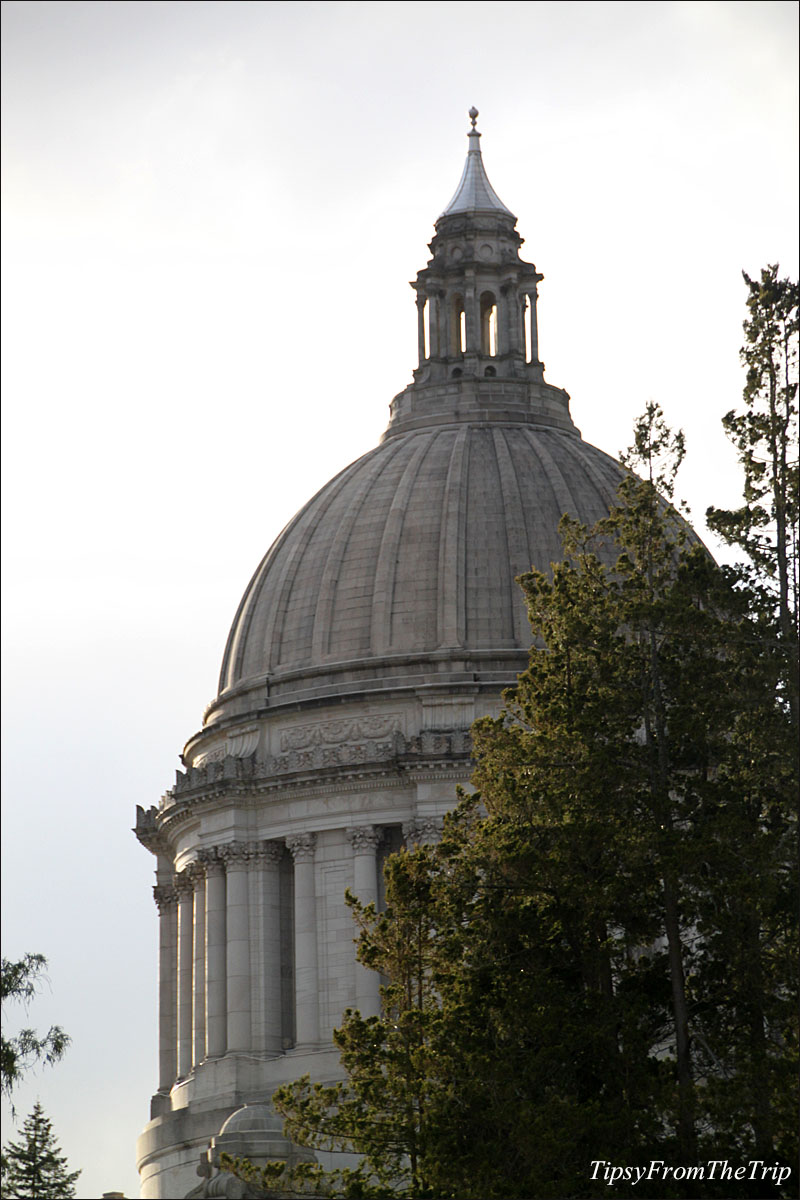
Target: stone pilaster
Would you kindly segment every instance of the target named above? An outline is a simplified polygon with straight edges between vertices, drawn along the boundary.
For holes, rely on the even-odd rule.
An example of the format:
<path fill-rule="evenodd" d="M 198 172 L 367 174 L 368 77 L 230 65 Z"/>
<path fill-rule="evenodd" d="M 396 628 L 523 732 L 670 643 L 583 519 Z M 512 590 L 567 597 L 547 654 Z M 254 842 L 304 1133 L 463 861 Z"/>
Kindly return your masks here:
<path fill-rule="evenodd" d="M 167 1096 L 175 1081 L 177 1072 L 177 950 L 178 925 L 177 920 L 177 897 L 174 887 L 159 885 L 152 890 L 159 914 L 159 1092 Z"/>
<path fill-rule="evenodd" d="M 220 846 L 218 850 L 226 865 L 227 979 L 227 1053 L 248 1053 L 252 1048 L 250 986 L 250 940 L 248 883 L 247 872 L 249 848 L 245 843 L 233 842 Z"/>
<path fill-rule="evenodd" d="M 318 974 L 317 963 L 317 923 L 314 855 L 315 857 L 316 833 L 305 833 L 285 839 L 287 846 L 294 858 L 295 946 L 295 983 L 296 1041 L 298 1046 L 315 1045 L 319 1039 Z"/>
<path fill-rule="evenodd" d="M 362 904 L 378 904 L 377 852 L 381 839 L 381 831 L 373 826 L 360 826 L 348 829 L 348 838 L 353 849 L 353 863 L 354 893 Z M 355 961 L 356 1006 L 363 1017 L 380 1016 L 380 974 Z"/>
<path fill-rule="evenodd" d="M 211 1058 L 225 1055 L 227 1044 L 226 966 L 226 881 L 224 861 L 218 856 L 215 850 L 202 850 L 198 857 L 205 869 L 206 879 L 205 931 L 206 989 L 206 1056 Z"/>

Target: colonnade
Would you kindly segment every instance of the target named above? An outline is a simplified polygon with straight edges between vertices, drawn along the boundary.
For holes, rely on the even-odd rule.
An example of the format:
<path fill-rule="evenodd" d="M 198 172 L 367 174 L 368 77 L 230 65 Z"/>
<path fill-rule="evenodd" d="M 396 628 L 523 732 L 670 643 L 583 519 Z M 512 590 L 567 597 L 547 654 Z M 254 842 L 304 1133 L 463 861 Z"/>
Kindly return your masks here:
<path fill-rule="evenodd" d="M 503 285 L 496 290 L 467 286 L 456 292 L 417 289 L 418 345 L 420 367 L 428 359 L 457 356 L 464 354 L 490 354 L 487 315 L 494 308 L 496 312 L 496 340 L 494 356 L 521 355 L 530 363 L 538 363 L 537 289 L 534 283 L 522 291 L 511 285 Z M 526 311 L 529 315 L 529 325 L 526 336 Z"/>
<path fill-rule="evenodd" d="M 321 1041 L 318 973 L 320 912 L 315 862 L 318 834 L 307 831 L 279 841 L 231 842 L 198 851 L 197 857 L 168 884 L 153 888 L 159 914 L 159 1092 L 167 1095 L 174 1084 L 189 1077 L 201 1062 L 231 1054 L 276 1055 L 292 1043 L 299 1049 L 315 1047 Z M 355 893 L 364 904 L 378 901 L 378 853 L 382 836 L 382 828 L 366 824 L 346 831 L 352 851 L 352 879 Z M 282 994 L 281 864 L 287 850 L 293 860 L 292 915 L 294 999 L 294 1029 L 285 1029 Z M 380 1014 L 379 976 L 355 961 L 355 1003 L 364 1016 Z M 430 820 L 404 825 L 406 843 L 429 841 L 437 837 L 438 821 Z"/>

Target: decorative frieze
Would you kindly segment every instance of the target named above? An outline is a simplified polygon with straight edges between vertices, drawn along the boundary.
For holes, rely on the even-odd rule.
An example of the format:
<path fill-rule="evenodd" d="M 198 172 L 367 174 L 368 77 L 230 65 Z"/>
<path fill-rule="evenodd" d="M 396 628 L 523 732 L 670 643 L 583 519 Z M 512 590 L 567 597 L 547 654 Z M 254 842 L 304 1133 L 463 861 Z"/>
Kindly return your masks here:
<path fill-rule="evenodd" d="M 293 727 L 282 732 L 280 740 L 281 750 L 286 751 L 297 750 L 320 745 L 341 744 L 349 742 L 368 741 L 390 737 L 394 733 L 402 730 L 400 713 L 361 716 L 356 718 L 347 718 Z"/>

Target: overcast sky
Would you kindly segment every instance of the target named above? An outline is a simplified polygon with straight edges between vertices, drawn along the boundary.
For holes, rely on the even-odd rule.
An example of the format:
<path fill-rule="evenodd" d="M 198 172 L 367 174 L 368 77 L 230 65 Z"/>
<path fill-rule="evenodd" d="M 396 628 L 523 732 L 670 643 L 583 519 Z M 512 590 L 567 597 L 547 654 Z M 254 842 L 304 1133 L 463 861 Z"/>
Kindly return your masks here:
<path fill-rule="evenodd" d="M 238 600 L 257 562 L 285 522 L 330 476 L 375 444 L 415 363 L 416 317 L 409 281 L 425 263 L 434 222 L 458 184 L 466 150 L 467 108 L 476 104 L 488 176 L 526 238 L 523 254 L 545 274 L 540 290 L 540 346 L 550 383 L 567 388 L 583 437 L 613 454 L 628 444 L 632 420 L 652 398 L 686 431 L 689 452 L 681 483 L 701 534 L 706 506 L 736 502 L 739 475 L 718 423 L 741 398 L 739 351 L 745 294 L 741 274 L 778 261 L 784 274 L 797 273 L 797 6 L 790 3 L 132 3 L 3 3 L 5 774 L 4 955 L 44 952 L 52 980 L 30 1011 L 36 1026 L 58 1020 L 74 1037 L 65 1063 L 32 1079 L 16 1097 L 21 1117 L 39 1096 L 87 1197 L 116 1188 L 137 1195 L 134 1148 L 156 1086 L 157 915 L 151 896 L 153 860 L 131 835 L 136 803 L 149 807 L 173 781 L 178 754 L 214 694 L 223 646 Z"/>

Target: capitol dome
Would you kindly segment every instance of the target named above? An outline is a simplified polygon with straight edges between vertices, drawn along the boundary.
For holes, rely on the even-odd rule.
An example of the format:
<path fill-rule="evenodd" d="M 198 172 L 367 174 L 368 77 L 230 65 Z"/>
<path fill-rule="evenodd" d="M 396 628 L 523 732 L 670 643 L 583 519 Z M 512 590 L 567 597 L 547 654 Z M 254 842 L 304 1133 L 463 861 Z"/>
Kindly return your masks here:
<path fill-rule="evenodd" d="M 273 1133 L 262 1121 L 274 1088 L 308 1073 L 315 1083 L 342 1077 L 333 1033 L 348 1006 L 368 1017 L 381 1012 L 380 978 L 355 960 L 353 917 L 344 900 L 346 889 L 381 908 L 385 857 L 403 847 L 433 841 L 472 773 L 470 729 L 475 718 L 500 713 L 503 692 L 526 666 L 531 636 L 517 575 L 560 559 L 559 521 L 566 512 L 588 525 L 608 514 L 624 471 L 616 461 L 583 441 L 570 416 L 568 393 L 544 380 L 536 320 L 540 273 L 521 257 L 516 218 L 488 183 L 473 109 L 466 164 L 454 196 L 435 224 L 430 259 L 415 279 L 419 359 L 410 384 L 391 401 L 388 427 L 379 446 L 341 471 L 306 504 L 271 546 L 244 593 L 226 644 L 217 695 L 181 754 L 182 769 L 156 806 L 137 809 L 136 836 L 156 858 L 155 898 L 159 913 L 159 1082 L 137 1150 L 143 1197 L 182 1197 L 197 1189 L 195 1170 L 214 1136 L 236 1138 L 237 1152 L 257 1154 Z"/>
<path fill-rule="evenodd" d="M 302 509 L 279 536 L 256 571 L 237 612 L 224 655 L 218 701 L 208 709 L 207 720 L 249 711 L 264 702 L 294 702 L 389 689 L 458 683 L 465 674 L 496 682 L 497 671 L 519 670 L 520 653 L 531 645 L 524 598 L 514 578 L 534 565 L 545 570 L 562 555 L 557 525 L 565 512 L 589 524 L 607 514 L 622 475 L 618 462 L 583 441 L 572 425 L 549 423 L 533 407 L 514 412 L 497 400 L 491 380 L 477 388 L 483 412 L 452 412 L 443 420 L 406 431 L 390 429 L 384 443 L 341 472 Z"/>

